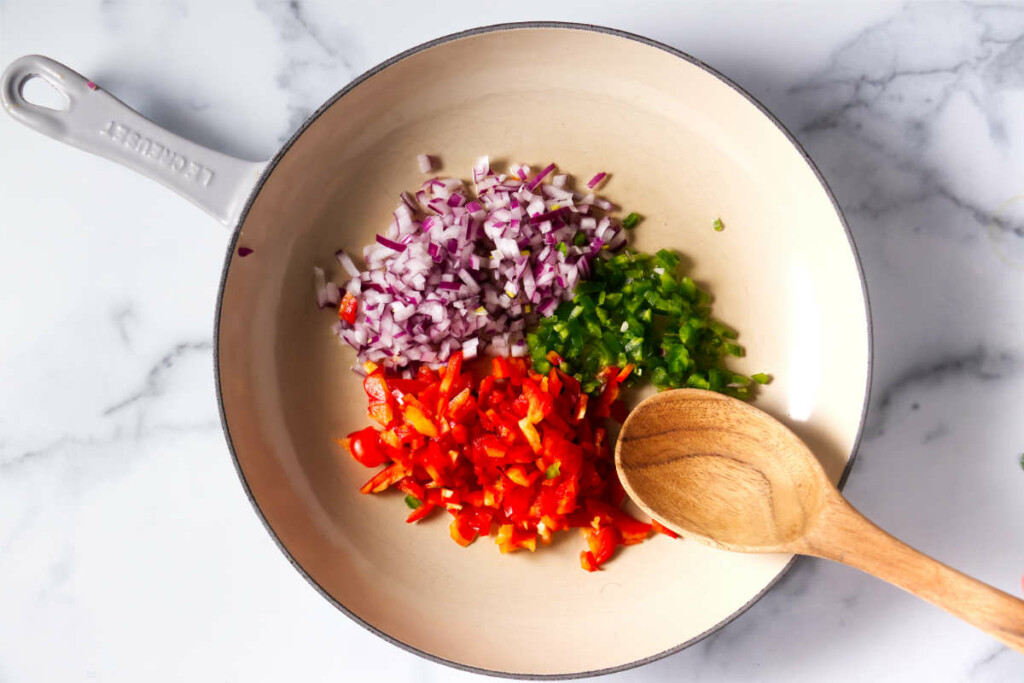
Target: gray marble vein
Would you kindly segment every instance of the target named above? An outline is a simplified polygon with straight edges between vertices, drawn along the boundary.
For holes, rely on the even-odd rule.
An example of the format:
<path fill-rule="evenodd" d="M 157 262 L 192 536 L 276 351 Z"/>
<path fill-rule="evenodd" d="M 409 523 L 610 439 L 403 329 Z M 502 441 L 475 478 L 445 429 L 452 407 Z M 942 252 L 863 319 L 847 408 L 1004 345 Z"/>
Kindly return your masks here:
<path fill-rule="evenodd" d="M 163 355 L 147 373 L 142 387 L 134 391 L 126 397 L 105 408 L 102 412 L 103 417 L 109 417 L 127 408 L 161 395 L 164 389 L 165 379 L 168 373 L 173 371 L 178 360 L 187 354 L 200 353 L 205 356 L 211 356 L 212 342 L 186 342 L 175 344 L 169 352 Z"/>
<path fill-rule="evenodd" d="M 282 60 L 274 79 L 287 98 L 289 115 L 286 130 L 279 136 L 282 141 L 291 135 L 312 112 L 331 94 L 357 75 L 353 66 L 354 54 L 358 54 L 359 44 L 357 35 L 330 13 L 314 15 L 314 7 L 301 0 L 259 0 L 256 5 L 272 24 L 281 42 Z"/>
<path fill-rule="evenodd" d="M 951 378 L 965 378 L 982 382 L 1004 381 L 1019 373 L 1023 367 L 1019 355 L 1011 350 L 990 351 L 982 346 L 970 352 L 942 357 L 934 361 L 915 364 L 874 391 L 871 407 L 873 411 L 872 418 L 865 431 L 864 439 L 874 439 L 886 433 L 884 421 L 892 406 L 896 395 L 908 393 L 919 395 L 924 390 L 935 390 Z"/>

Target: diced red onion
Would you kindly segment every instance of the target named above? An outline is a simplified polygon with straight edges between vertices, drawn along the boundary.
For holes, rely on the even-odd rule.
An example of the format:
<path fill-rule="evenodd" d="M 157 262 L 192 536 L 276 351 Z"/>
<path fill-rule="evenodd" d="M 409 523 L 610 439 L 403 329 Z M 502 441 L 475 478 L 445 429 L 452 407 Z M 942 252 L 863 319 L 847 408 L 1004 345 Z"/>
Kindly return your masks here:
<path fill-rule="evenodd" d="M 354 278 L 359 278 L 360 273 L 349 255 L 343 250 L 339 250 L 335 253 L 335 257 L 342 266 L 348 275 Z"/>
<path fill-rule="evenodd" d="M 408 374 L 421 362 L 434 366 L 444 363 L 452 352 L 461 348 L 469 359 L 483 351 L 520 356 L 526 354 L 525 332 L 537 317 L 550 315 L 562 301 L 569 299 L 577 282 L 590 273 L 590 262 L 602 248 L 617 248 L 626 241 L 620 223 L 590 214 L 592 208 L 612 205 L 592 194 L 580 195 L 565 189 L 569 176 L 556 174 L 548 185 L 542 182 L 556 168 L 553 163 L 531 178 L 528 166 L 514 164 L 510 175 L 495 173 L 486 157 L 479 158 L 472 171 L 475 197 L 458 178 L 428 178 L 415 194 L 403 193 L 388 229 L 363 251 L 368 270 L 361 272 L 343 250 L 335 255 L 349 278 L 344 290 L 358 299 L 356 325 L 339 321 L 334 328 L 340 339 L 357 350 L 360 363 L 369 360 Z M 337 305 L 342 291 L 320 270 L 316 277 L 318 305 Z M 583 233 L 585 247 L 573 246 L 577 233 Z M 562 252 L 557 245 L 572 245 Z"/>
<path fill-rule="evenodd" d="M 419 169 L 422 173 L 428 173 L 432 171 L 434 167 L 432 157 L 429 155 L 423 154 L 417 156 L 417 161 Z"/>
<path fill-rule="evenodd" d="M 532 192 L 543 179 L 557 167 L 552 163 L 547 166 L 544 170 L 539 173 L 525 186 Z"/>
<path fill-rule="evenodd" d="M 607 175 L 605 172 L 599 172 L 588 181 L 586 185 L 590 189 L 594 189 L 604 180 Z"/>
<path fill-rule="evenodd" d="M 397 252 L 403 252 L 407 249 L 406 245 L 400 243 L 384 237 L 380 235 L 376 235 L 376 240 L 379 244 Z"/>

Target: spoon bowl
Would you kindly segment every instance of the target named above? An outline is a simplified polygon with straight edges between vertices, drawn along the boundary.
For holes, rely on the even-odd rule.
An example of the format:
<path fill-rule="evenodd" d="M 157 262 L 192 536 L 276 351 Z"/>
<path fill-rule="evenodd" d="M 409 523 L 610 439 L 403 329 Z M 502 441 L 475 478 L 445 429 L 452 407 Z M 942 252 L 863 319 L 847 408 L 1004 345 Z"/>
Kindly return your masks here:
<path fill-rule="evenodd" d="M 625 490 L 644 511 L 681 535 L 725 550 L 760 553 L 782 552 L 810 555 L 842 562 L 903 588 L 985 631 L 1017 651 L 1024 653 L 1024 601 L 961 573 L 911 548 L 867 520 L 842 497 L 808 447 L 782 423 L 747 403 L 715 393 L 691 388 L 657 394 L 639 404 L 625 420 L 615 450 L 616 467 Z"/>
<path fill-rule="evenodd" d="M 623 485 L 644 511 L 687 535 L 723 549 L 746 552 L 788 552 L 802 539 L 822 508 L 822 494 L 829 482 L 819 462 L 799 438 L 777 420 L 741 401 L 715 393 L 690 388 L 656 394 L 628 415 L 616 447 L 616 462 Z"/>

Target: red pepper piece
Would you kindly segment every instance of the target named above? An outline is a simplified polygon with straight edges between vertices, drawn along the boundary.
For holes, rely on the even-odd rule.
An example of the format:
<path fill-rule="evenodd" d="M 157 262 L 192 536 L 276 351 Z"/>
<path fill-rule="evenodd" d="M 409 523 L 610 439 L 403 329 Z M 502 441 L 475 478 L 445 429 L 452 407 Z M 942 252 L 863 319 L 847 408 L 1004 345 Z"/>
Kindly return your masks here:
<path fill-rule="evenodd" d="M 635 364 L 626 364 L 623 368 L 615 377 L 615 381 L 621 384 L 623 382 L 628 378 L 635 368 Z"/>
<path fill-rule="evenodd" d="M 575 422 L 580 422 L 585 418 L 589 399 L 588 394 L 580 394 L 576 407 Z"/>
<path fill-rule="evenodd" d="M 417 372 L 416 380 L 427 383 L 428 385 L 438 381 L 439 378 L 437 372 L 425 365 L 421 365 Z"/>
<path fill-rule="evenodd" d="M 528 408 L 527 417 L 532 424 L 537 424 L 550 415 L 554 408 L 554 400 L 549 394 L 542 392 L 538 386 L 531 380 L 524 380 L 523 385 L 523 395 L 527 398 L 528 404 Z"/>
<path fill-rule="evenodd" d="M 338 310 L 339 319 L 351 325 L 355 323 L 357 315 L 358 301 L 352 294 L 347 292 L 341 301 Z"/>
<path fill-rule="evenodd" d="M 571 478 L 561 482 L 556 486 L 555 495 L 556 513 L 560 515 L 566 515 L 571 513 L 577 508 L 577 499 L 579 491 L 578 483 Z"/>
<path fill-rule="evenodd" d="M 406 405 L 403 411 L 403 416 L 408 422 L 418 432 L 426 437 L 437 438 L 439 434 L 437 427 L 421 407 L 414 405 Z"/>
<path fill-rule="evenodd" d="M 449 418 L 456 423 L 465 423 L 471 415 L 477 411 L 477 402 L 473 399 L 470 388 L 466 388 L 449 401 L 447 413 Z"/>
<path fill-rule="evenodd" d="M 548 393 L 551 395 L 556 397 L 560 395 L 563 387 L 563 383 L 560 377 L 560 373 L 554 368 L 549 371 L 548 378 Z"/>
<path fill-rule="evenodd" d="M 497 379 L 505 379 L 511 377 L 512 371 L 509 359 L 502 357 L 495 357 L 492 362 L 492 374 Z"/>
<path fill-rule="evenodd" d="M 580 552 L 580 559 L 582 568 L 589 572 L 596 572 L 599 568 L 593 555 L 590 551 L 585 551 Z"/>
<path fill-rule="evenodd" d="M 428 382 L 417 379 L 393 378 L 386 378 L 387 387 L 391 390 L 392 396 L 396 390 L 403 394 L 408 394 L 417 395 L 424 391 L 429 386 Z"/>
<path fill-rule="evenodd" d="M 654 531 L 668 536 L 674 539 L 678 539 L 680 536 L 670 529 L 664 526 L 656 520 L 652 519 L 651 525 Z"/>
<path fill-rule="evenodd" d="M 443 379 L 442 379 L 439 391 L 441 400 L 447 400 L 450 394 L 453 384 L 459 377 L 463 360 L 463 355 L 462 351 L 458 351 L 450 355 L 448 362 Z"/>
<path fill-rule="evenodd" d="M 615 548 L 621 541 L 618 530 L 614 527 L 605 526 L 596 530 L 588 529 L 584 529 L 583 533 L 587 541 L 589 550 L 593 556 L 595 565 L 599 567 L 610 559 L 613 553 Z"/>
<path fill-rule="evenodd" d="M 464 512 L 459 512 L 451 523 L 449 528 L 451 537 L 455 542 L 464 547 L 468 546 L 475 539 L 479 532 L 474 526 L 473 520 L 470 513 Z"/>
<path fill-rule="evenodd" d="M 436 507 L 434 504 L 427 502 L 422 502 L 421 506 L 410 513 L 405 521 L 408 523 L 415 523 L 427 517 Z"/>
<path fill-rule="evenodd" d="M 400 463 L 394 463 L 376 474 L 361 487 L 360 493 L 378 493 L 385 490 L 400 480 L 408 474 L 405 469 Z"/>
<path fill-rule="evenodd" d="M 525 467 L 521 465 L 515 465 L 508 468 L 505 472 L 506 476 L 516 484 L 520 486 L 527 487 L 531 486 L 541 473 L 536 470 L 528 473 Z"/>
<path fill-rule="evenodd" d="M 540 453 L 542 446 L 541 437 L 537 430 L 527 417 L 523 417 L 518 423 L 519 428 L 529 444 L 534 453 Z"/>
<path fill-rule="evenodd" d="M 485 536 L 489 535 L 491 526 L 494 516 L 492 512 L 485 510 L 473 510 L 468 512 L 467 511 L 468 523 L 480 536 Z"/>
<path fill-rule="evenodd" d="M 392 406 L 387 402 L 370 402 L 368 409 L 368 415 L 384 427 L 390 427 L 395 421 L 395 412 Z"/>
<path fill-rule="evenodd" d="M 363 382 L 363 386 L 364 390 L 371 402 L 386 402 L 392 399 L 383 369 L 378 368 L 367 375 Z"/>
<path fill-rule="evenodd" d="M 426 495 L 424 487 L 421 485 L 411 477 L 406 477 L 396 483 L 396 488 L 397 488 L 404 493 L 411 495 L 421 501 L 425 500 Z"/>
<path fill-rule="evenodd" d="M 508 479 L 503 479 L 502 500 L 502 509 L 506 517 L 511 520 L 517 520 L 527 515 L 530 507 L 532 495 L 530 489 L 518 485 Z"/>

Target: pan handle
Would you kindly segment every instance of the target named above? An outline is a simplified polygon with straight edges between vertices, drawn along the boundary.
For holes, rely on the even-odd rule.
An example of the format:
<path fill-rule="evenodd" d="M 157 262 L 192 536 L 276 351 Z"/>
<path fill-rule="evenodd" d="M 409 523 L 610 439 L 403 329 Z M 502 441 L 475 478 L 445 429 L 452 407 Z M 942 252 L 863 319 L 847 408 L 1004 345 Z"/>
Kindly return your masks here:
<path fill-rule="evenodd" d="M 265 164 L 240 160 L 209 149 L 170 133 L 141 115 L 76 72 L 47 57 L 31 55 L 16 60 L 7 67 L 0 80 L 0 102 L 10 115 L 23 124 L 60 141 L 117 162 L 163 184 L 192 202 L 228 226 L 234 225 Z M 35 78 L 41 78 L 63 96 L 66 107 L 57 109 L 30 102 L 23 97 L 25 84 Z"/>

